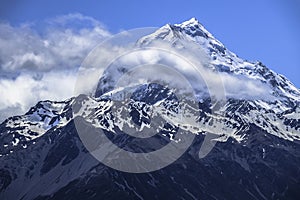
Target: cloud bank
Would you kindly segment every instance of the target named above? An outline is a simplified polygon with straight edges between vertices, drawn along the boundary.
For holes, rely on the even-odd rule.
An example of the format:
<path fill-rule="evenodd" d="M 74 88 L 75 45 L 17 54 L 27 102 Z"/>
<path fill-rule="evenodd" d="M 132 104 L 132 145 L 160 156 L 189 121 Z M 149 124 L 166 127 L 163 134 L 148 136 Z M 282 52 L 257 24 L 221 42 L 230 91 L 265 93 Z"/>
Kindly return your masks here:
<path fill-rule="evenodd" d="M 38 101 L 47 99 L 56 100 L 63 100 L 72 96 L 78 68 L 85 57 L 95 46 L 110 35 L 109 31 L 99 22 L 93 18 L 84 16 L 80 14 L 70 14 L 32 24 L 22 24 L 16 27 L 4 22 L 0 23 L 0 92 L 2 96 L 0 99 L 0 122 L 8 117 L 14 115 L 23 114 Z"/>
<path fill-rule="evenodd" d="M 173 46 L 168 43 L 156 43 L 154 47 L 163 49 L 163 51 L 149 50 L 132 52 L 132 46 L 117 44 L 114 48 L 94 49 L 96 45 L 111 35 L 107 29 L 97 20 L 80 14 L 70 14 L 43 21 L 39 23 L 13 26 L 8 23 L 0 23 L 0 92 L 2 96 L 0 100 L 0 122 L 10 116 L 23 114 L 40 100 L 64 100 L 74 96 L 74 87 L 77 87 L 75 92 L 85 93 L 94 90 L 103 71 L 99 70 L 99 66 L 107 66 L 111 62 L 115 55 L 127 54 L 119 60 L 122 64 L 115 62 L 118 66 L 141 66 L 151 64 L 161 64 L 172 67 L 187 77 L 193 88 L 199 91 L 205 91 L 207 86 L 216 95 L 225 94 L 227 98 L 250 99 L 270 99 L 270 88 L 259 81 L 242 76 L 231 74 L 214 72 L 208 69 L 210 64 L 210 59 L 198 45 L 193 45 L 185 41 L 180 41 L 182 47 L 188 44 L 187 52 L 182 48 L 177 49 L 177 55 L 172 54 Z M 148 77 L 152 74 L 162 76 L 162 73 L 153 73 L 143 69 L 137 77 L 144 74 Z M 116 79 L 121 76 L 116 68 L 117 71 L 111 70 L 109 74 Z M 77 73 L 83 60 L 87 67 L 82 73 Z M 120 35 L 122 43 L 128 39 L 128 34 Z M 206 67 L 201 67 L 196 70 L 191 67 L 190 63 Z M 165 80 L 179 82 L 172 77 L 166 76 Z M 88 54 L 89 59 L 85 59 Z"/>

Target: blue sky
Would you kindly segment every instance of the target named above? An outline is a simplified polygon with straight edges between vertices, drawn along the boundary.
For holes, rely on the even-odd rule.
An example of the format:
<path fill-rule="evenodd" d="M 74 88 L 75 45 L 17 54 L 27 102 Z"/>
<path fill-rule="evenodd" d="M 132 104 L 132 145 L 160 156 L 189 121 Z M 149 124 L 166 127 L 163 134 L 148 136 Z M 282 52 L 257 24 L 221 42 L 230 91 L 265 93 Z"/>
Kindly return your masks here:
<path fill-rule="evenodd" d="M 1 1 L 0 14 L 2 21 L 6 21 L 14 25 L 25 22 L 35 22 L 41 20 L 71 13 L 80 13 L 87 16 L 90 16 L 100 21 L 110 32 L 115 33 L 121 30 L 142 27 L 158 27 L 168 23 L 179 23 L 192 17 L 196 17 L 207 29 L 229 49 L 241 57 L 250 60 L 259 60 L 275 71 L 284 75 L 290 79 L 299 89 L 300 86 L 300 80 L 299 76 L 300 68 L 298 60 L 300 57 L 300 19 L 300 1 L 294 0 L 287 0 L 283 1 L 275 0 L 257 0 L 247 1 L 235 0 L 231 1 L 201 0 L 187 0 L 183 1 L 165 0 L 144 1 L 134 0 L 128 1 L 106 0 L 93 0 L 83 1 L 75 0 L 71 1 L 63 0 L 42 1 L 32 0 L 23 1 L 19 0 L 6 0 Z"/>

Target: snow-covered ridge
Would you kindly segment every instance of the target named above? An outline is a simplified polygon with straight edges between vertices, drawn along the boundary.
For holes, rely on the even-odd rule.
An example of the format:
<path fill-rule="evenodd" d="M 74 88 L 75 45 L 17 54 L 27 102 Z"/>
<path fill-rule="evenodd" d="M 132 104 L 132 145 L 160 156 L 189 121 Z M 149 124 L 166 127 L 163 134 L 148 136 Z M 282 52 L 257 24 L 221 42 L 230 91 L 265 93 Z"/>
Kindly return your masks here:
<path fill-rule="evenodd" d="M 211 34 L 193 17 L 191 20 L 178 24 L 171 25 L 167 24 L 153 33 L 140 39 L 137 44 L 144 45 L 150 44 L 153 41 L 162 40 L 176 44 L 182 40 L 194 42 L 202 47 L 210 57 L 211 61 L 210 69 L 219 71 L 224 73 L 244 76 L 271 86 L 273 94 L 279 98 L 272 102 L 265 100 L 247 100 L 233 99 L 228 101 L 219 111 L 223 113 L 219 115 L 208 113 L 200 109 L 198 112 L 202 113 L 201 117 L 197 116 L 192 116 L 196 119 L 192 124 L 190 119 L 185 119 L 191 123 L 181 127 L 195 134 L 204 134 L 208 132 L 220 135 L 219 141 L 227 141 L 228 138 L 233 138 L 237 141 L 241 142 L 247 140 L 247 135 L 244 134 L 248 127 L 253 124 L 271 134 L 290 141 L 296 140 L 300 140 L 300 110 L 298 109 L 300 104 L 300 91 L 289 81 L 285 77 L 274 72 L 259 62 L 254 63 L 241 59 L 231 52 Z M 72 106 L 76 103 L 78 98 L 73 98 L 62 102 L 42 101 L 28 111 L 25 115 L 12 117 L 2 123 L 0 135 L 3 137 L 9 135 L 13 138 L 3 143 L 3 148 L 17 146 L 19 143 L 23 145 L 22 141 L 32 141 L 40 137 L 52 128 L 58 128 L 63 126 L 73 119 L 72 112 Z M 146 105 L 138 100 L 130 102 L 131 108 L 128 107 L 129 102 L 115 102 L 108 100 L 104 100 L 100 98 L 86 97 L 81 103 L 81 107 L 75 112 L 75 116 L 82 116 L 96 127 L 102 128 L 113 133 L 117 127 L 121 131 L 125 126 L 132 127 L 132 120 L 130 116 L 122 119 L 121 112 L 130 112 L 133 107 L 144 117 L 145 109 L 146 108 L 157 114 L 163 114 L 169 112 L 165 108 L 158 104 L 152 105 Z M 181 126 L 177 119 L 176 114 L 167 116 L 170 123 L 175 126 Z M 120 113 L 111 113 L 110 111 L 115 106 L 119 107 Z M 141 129 L 147 128 L 147 124 L 142 124 Z M 166 103 L 166 101 L 160 103 Z"/>
<path fill-rule="evenodd" d="M 6 121 L 6 127 L 11 128 L 19 127 L 23 129 L 15 130 L 16 133 L 26 136 L 30 139 L 34 139 L 44 133 L 51 128 L 55 126 L 62 126 L 71 119 L 67 116 L 63 116 L 63 113 L 69 109 L 68 106 L 72 103 L 72 99 L 67 100 L 59 102 L 53 102 L 48 100 L 46 101 L 40 101 L 37 105 L 33 107 L 24 115 L 16 117 L 10 118 Z"/>
<path fill-rule="evenodd" d="M 21 146 L 26 149 L 29 141 L 34 141 L 35 139 L 40 137 L 44 134 L 50 129 L 54 127 L 60 127 L 66 125 L 72 118 L 72 112 L 70 108 L 73 101 L 73 98 L 64 101 L 59 102 L 55 101 L 50 101 L 48 100 L 39 102 L 34 106 L 25 114 L 20 116 L 16 116 L 6 119 L 1 125 L 1 129 L 0 136 L 2 137 L 3 147 L 5 149 L 12 149 L 15 147 Z"/>
<path fill-rule="evenodd" d="M 230 74 L 231 75 L 235 75 L 244 76 L 253 80 L 265 83 L 273 88 L 273 94 L 277 97 L 288 97 L 292 101 L 300 102 L 300 91 L 285 77 L 269 69 L 260 62 L 251 62 L 238 57 L 237 55 L 229 50 L 209 32 L 204 27 L 197 19 L 193 18 L 180 24 L 173 24 L 175 25 L 168 24 L 162 27 L 153 33 L 140 39 L 138 42 L 139 45 L 148 45 L 153 42 L 161 40 L 166 41 L 176 46 L 176 45 L 180 46 L 182 40 L 186 41 L 190 41 L 200 45 L 207 54 L 210 59 L 211 65 L 207 66 L 216 71 Z"/>
<path fill-rule="evenodd" d="M 252 125 L 259 127 L 268 133 L 287 140 L 300 140 L 300 109 L 288 109 L 277 105 L 281 103 L 268 104 L 261 100 L 250 101 L 240 100 L 231 100 L 221 108 L 219 112 L 213 113 L 207 112 L 201 109 L 197 110 L 192 113 L 188 112 L 184 114 L 179 115 L 167 109 L 168 101 L 164 100 L 152 105 L 148 105 L 143 102 L 130 100 L 129 102 L 111 101 L 103 101 L 93 98 L 87 98 L 83 103 L 83 105 L 78 114 L 83 116 L 86 120 L 95 126 L 113 132 L 117 126 L 120 131 L 125 126 L 133 127 L 132 117 L 126 114 L 126 118 L 120 113 L 130 113 L 134 109 L 138 111 L 140 119 L 150 117 L 144 114 L 152 113 L 154 118 L 160 115 L 175 127 L 179 127 L 193 134 L 198 134 L 213 133 L 220 136 L 217 140 L 225 142 L 228 138 L 232 138 L 239 142 L 247 139 L 247 135 L 244 134 L 247 128 Z M 140 129 L 135 131 L 141 131 L 148 126 L 142 122 Z M 186 111 L 188 110 L 186 105 L 178 104 Z M 118 112 L 112 113 L 114 107 L 118 107 Z M 96 108 L 104 108 L 100 110 Z M 137 105 L 134 107 L 131 105 Z"/>

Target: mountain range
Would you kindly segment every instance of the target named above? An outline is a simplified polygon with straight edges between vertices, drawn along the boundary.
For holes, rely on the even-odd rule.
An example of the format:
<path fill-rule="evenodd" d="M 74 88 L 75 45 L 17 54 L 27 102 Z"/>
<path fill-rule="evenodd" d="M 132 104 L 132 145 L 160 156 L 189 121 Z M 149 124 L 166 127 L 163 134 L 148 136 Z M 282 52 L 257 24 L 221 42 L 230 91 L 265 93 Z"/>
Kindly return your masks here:
<path fill-rule="evenodd" d="M 197 19 L 193 18 L 180 24 L 168 24 L 139 39 L 136 44 L 140 46 L 146 46 L 158 41 L 163 41 L 175 46 L 183 43 L 192 43 L 202 49 L 208 57 L 210 65 L 206 66 L 207 70 L 220 73 L 225 78 L 258 84 L 268 89 L 261 95 L 251 95 L 251 87 L 237 93 L 229 92 L 226 102 L 220 106 L 216 112 L 212 112 L 212 100 L 208 98 L 197 99 L 198 110 L 192 117 L 202 125 L 196 128 L 193 124 L 181 125 L 176 116 L 168 115 L 168 121 L 160 125 L 161 130 L 157 131 L 158 136 L 145 139 L 136 138 L 126 134 L 125 127 L 136 125 L 142 130 L 150 124 L 151 116 L 159 112 L 175 112 L 180 105 L 174 93 L 164 86 L 157 84 L 140 85 L 126 101 L 119 101 L 114 98 L 120 91 L 114 91 L 106 85 L 110 81 L 108 77 L 100 79 L 94 95 L 80 95 L 64 101 L 40 101 L 23 115 L 8 118 L 0 126 L 0 199 L 6 200 L 17 199 L 53 200 L 58 199 L 256 199 L 300 199 L 300 91 L 285 77 L 271 70 L 260 62 L 253 62 L 242 59 L 228 49 L 201 25 Z M 116 145 L 131 152 L 147 152 L 160 148 L 174 140 L 174 132 L 181 129 L 194 136 L 192 143 L 178 160 L 162 169 L 145 173 L 129 173 L 113 169 L 98 161 L 83 144 L 76 125 L 79 122 L 88 124 L 84 129 L 88 131 L 100 130 Z M 207 139 L 213 144 L 212 150 L 199 157 L 199 149 Z M 115 106 L 121 111 L 129 113 L 129 119 L 112 112 Z M 218 137 L 208 138 L 209 134 L 213 134 Z M 122 87 L 121 92 L 130 89 Z M 115 95 L 109 96 L 108 91 Z"/>

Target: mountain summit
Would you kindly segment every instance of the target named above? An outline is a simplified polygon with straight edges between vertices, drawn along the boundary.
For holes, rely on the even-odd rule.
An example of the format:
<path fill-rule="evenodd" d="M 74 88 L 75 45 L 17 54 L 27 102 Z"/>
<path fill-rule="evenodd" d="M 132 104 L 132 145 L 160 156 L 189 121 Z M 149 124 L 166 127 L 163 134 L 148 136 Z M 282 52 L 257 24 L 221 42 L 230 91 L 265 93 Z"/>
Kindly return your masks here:
<path fill-rule="evenodd" d="M 146 46 L 156 41 L 164 41 L 176 46 L 186 43 L 194 43 L 204 51 L 209 59 L 209 65 L 204 66 L 210 72 L 219 74 L 223 79 L 227 100 L 215 113 L 211 113 L 211 99 L 199 98 L 197 116 L 193 116 L 201 126 L 196 127 L 191 124 L 179 124 L 176 116 L 168 115 L 168 123 L 160 124 L 161 130 L 156 133 L 161 137 L 152 137 L 146 140 L 126 135 L 124 129 L 136 126 L 141 130 L 146 129 L 151 122 L 151 116 L 159 112 L 175 114 L 180 102 L 170 89 L 155 84 L 141 85 L 127 101 L 118 101 L 113 98 L 120 92 L 131 88 L 119 88 L 109 96 L 99 92 L 94 96 L 82 95 L 63 101 L 40 101 L 24 115 L 10 117 L 0 125 L 0 199 L 120 199 L 274 199 L 298 199 L 300 194 L 300 91 L 287 78 L 274 72 L 259 62 L 252 62 L 242 59 L 229 50 L 200 24 L 197 19 L 193 18 L 180 24 L 167 24 L 151 34 L 139 39 L 137 45 Z M 195 136 L 192 144 L 180 158 L 169 166 L 154 172 L 135 174 L 118 171 L 108 167 L 94 158 L 82 143 L 76 128 L 76 120 L 82 120 L 89 125 L 86 130 L 101 129 L 112 142 L 127 151 L 146 152 L 160 148 L 174 140 L 175 132 L 181 129 Z M 206 157 L 200 159 L 197 152 L 205 140 L 216 144 Z M 101 91 L 103 84 L 110 80 L 101 79 L 96 90 Z M 206 138 L 209 133 L 216 134 L 217 138 Z M 123 112 L 129 113 L 126 118 L 118 114 Z M 118 112 L 113 113 L 116 106 Z"/>

